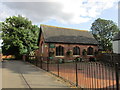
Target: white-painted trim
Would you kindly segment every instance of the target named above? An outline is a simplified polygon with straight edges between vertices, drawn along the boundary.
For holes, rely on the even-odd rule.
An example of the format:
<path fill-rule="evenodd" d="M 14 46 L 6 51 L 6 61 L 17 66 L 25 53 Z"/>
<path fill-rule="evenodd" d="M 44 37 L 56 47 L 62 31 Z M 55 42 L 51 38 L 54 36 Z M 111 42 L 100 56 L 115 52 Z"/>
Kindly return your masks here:
<path fill-rule="evenodd" d="M 73 57 L 77 57 L 81 55 L 73 55 Z"/>

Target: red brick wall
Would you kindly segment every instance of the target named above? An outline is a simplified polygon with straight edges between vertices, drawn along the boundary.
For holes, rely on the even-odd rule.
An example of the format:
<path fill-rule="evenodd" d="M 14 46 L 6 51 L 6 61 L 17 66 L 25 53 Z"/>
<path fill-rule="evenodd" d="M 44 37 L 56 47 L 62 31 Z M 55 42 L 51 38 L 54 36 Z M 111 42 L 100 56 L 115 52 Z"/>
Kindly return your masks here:
<path fill-rule="evenodd" d="M 44 42 L 44 38 L 42 33 L 41 35 L 39 44 L 39 48 L 36 54 L 37 54 L 37 56 L 49 57 L 48 56 L 48 44 Z M 43 54 L 42 51 L 42 45 L 43 47 Z"/>
<path fill-rule="evenodd" d="M 62 58 L 70 60 L 72 60 L 77 57 L 84 57 L 82 54 L 83 49 L 86 49 L 86 52 L 88 47 L 92 47 L 94 51 L 99 49 L 97 48 L 99 47 L 92 45 L 86 45 L 72 44 L 55 44 L 55 47 L 58 47 L 59 45 L 63 47 L 64 47 L 64 56 L 63 57 L 55 56 L 57 58 Z M 67 56 L 66 53 L 68 50 L 72 50 L 73 52 L 73 48 L 76 46 L 78 46 L 80 49 L 80 55 L 78 56 L 79 55 L 75 55 Z M 56 56 L 56 48 L 50 48 L 50 51 L 54 51 Z M 87 55 L 87 57 L 86 58 L 92 57 L 90 56 L 92 55 Z"/>
<path fill-rule="evenodd" d="M 66 55 L 66 53 L 68 50 L 68 49 L 73 51 L 73 47 L 78 46 L 80 49 L 80 53 L 79 57 L 83 57 L 84 57 L 82 54 L 83 49 L 86 49 L 86 52 L 88 47 L 92 47 L 94 51 L 99 49 L 97 48 L 99 47 L 92 45 L 87 45 L 73 44 L 58 44 L 54 43 L 55 47 L 58 47 L 60 45 L 64 47 L 64 56 L 60 57 L 61 56 L 56 56 L 56 48 L 49 48 L 49 43 L 45 43 L 44 40 L 44 38 L 42 34 L 41 35 L 39 45 L 39 49 L 37 53 L 37 57 L 38 56 L 48 57 L 49 55 L 48 51 L 49 52 L 50 51 L 54 51 L 55 52 L 54 57 L 57 58 L 63 58 L 67 60 L 72 60 L 76 57 L 78 57 L 78 56 L 73 55 L 69 56 Z M 88 55 L 87 54 L 86 58 L 88 58 L 92 56 Z M 43 54 L 42 51 L 42 44 L 43 46 Z"/>

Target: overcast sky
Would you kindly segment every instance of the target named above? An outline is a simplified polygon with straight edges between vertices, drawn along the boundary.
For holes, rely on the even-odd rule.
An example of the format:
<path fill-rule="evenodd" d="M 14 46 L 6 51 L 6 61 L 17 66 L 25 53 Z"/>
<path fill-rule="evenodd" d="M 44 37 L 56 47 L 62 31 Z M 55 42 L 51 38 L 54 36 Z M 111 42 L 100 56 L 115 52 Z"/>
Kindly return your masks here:
<path fill-rule="evenodd" d="M 36 25 L 40 26 L 40 24 L 46 24 L 50 25 L 63 27 L 74 28 L 85 30 L 90 30 L 91 24 L 95 19 L 100 18 L 112 20 L 117 23 L 118 19 L 118 0 L 0 0 L 0 21 L 4 21 L 7 17 L 15 15 L 19 15 L 18 14 L 26 17 L 30 19 L 33 23 L 34 24 L 38 24 Z"/>

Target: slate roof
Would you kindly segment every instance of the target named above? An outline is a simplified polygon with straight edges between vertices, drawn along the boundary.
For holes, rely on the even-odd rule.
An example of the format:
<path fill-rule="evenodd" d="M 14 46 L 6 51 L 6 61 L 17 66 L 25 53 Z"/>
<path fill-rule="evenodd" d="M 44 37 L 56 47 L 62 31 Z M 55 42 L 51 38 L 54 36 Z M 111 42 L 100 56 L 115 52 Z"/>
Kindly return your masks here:
<path fill-rule="evenodd" d="M 116 35 L 115 36 L 113 39 L 113 41 L 120 40 L 120 32 Z"/>
<path fill-rule="evenodd" d="M 45 42 L 50 43 L 64 43 L 79 44 L 87 44 L 91 45 L 92 44 L 97 45 L 98 43 L 95 39 L 91 33 L 85 30 L 81 30 L 66 28 L 59 27 L 46 25 L 41 25 L 40 28 L 40 32 L 42 32 L 45 40 Z"/>

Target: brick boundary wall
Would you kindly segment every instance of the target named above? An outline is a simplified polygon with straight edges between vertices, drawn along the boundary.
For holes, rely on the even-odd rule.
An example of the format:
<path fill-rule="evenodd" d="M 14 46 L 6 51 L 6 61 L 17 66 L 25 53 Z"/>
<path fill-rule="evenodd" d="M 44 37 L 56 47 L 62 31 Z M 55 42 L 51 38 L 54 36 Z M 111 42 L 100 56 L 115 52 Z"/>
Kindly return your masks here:
<path fill-rule="evenodd" d="M 0 52 L 0 61 L 2 61 L 2 54 Z"/>

